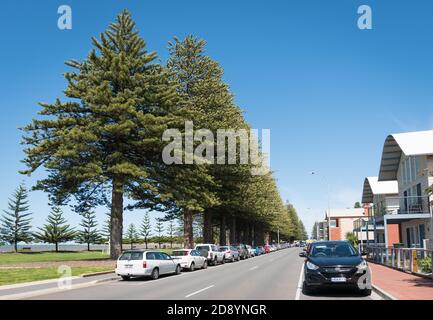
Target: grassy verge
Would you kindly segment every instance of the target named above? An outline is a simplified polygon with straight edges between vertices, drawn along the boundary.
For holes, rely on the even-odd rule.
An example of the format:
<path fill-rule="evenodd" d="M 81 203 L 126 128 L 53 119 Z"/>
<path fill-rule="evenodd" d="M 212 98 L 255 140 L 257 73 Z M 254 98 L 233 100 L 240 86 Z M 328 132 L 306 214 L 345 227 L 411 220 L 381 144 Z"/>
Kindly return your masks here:
<path fill-rule="evenodd" d="M 0 265 L 16 264 L 20 263 L 39 262 L 71 261 L 88 260 L 92 260 L 105 259 L 109 258 L 109 256 L 98 251 L 94 251 L 86 252 L 81 252 L 42 252 L 10 253 L 0 254 Z"/>
<path fill-rule="evenodd" d="M 0 270 L 0 286 L 3 285 L 14 284 L 26 282 L 36 281 L 59 278 L 60 274 L 57 272 L 57 268 L 34 268 L 30 269 L 8 269 Z M 114 268 L 102 267 L 75 267 L 71 269 L 72 273 L 72 276 L 78 276 L 84 274 L 96 272 L 108 271 Z"/>

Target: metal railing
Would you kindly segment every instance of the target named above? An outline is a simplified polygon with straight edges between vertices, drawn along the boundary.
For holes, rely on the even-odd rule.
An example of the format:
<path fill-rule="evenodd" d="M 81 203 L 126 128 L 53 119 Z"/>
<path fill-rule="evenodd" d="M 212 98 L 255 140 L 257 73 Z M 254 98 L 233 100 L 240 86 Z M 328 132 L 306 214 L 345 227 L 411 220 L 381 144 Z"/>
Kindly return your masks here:
<path fill-rule="evenodd" d="M 369 260 L 385 265 L 408 272 L 420 274 L 429 276 L 433 278 L 433 250 L 429 250 L 421 248 L 397 248 L 391 247 L 387 248 L 383 246 L 364 246 L 364 252 Z"/>
<path fill-rule="evenodd" d="M 429 202 L 429 196 L 404 196 L 400 197 L 388 197 L 381 201 L 373 205 L 370 209 L 375 216 L 382 216 L 388 214 L 409 214 L 430 213 Z"/>

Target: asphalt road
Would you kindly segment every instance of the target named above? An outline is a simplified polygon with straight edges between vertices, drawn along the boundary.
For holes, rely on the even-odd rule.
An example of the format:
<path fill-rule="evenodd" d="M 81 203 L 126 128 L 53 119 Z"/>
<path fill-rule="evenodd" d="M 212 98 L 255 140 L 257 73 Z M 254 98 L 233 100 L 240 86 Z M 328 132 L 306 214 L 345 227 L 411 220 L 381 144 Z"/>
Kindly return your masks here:
<path fill-rule="evenodd" d="M 349 291 L 321 291 L 313 296 L 306 296 L 302 294 L 299 285 L 303 282 L 300 278 L 304 260 L 298 256 L 299 249 L 291 248 L 258 257 L 238 262 L 210 267 L 206 270 L 199 270 L 192 272 L 185 272 L 180 275 L 164 276 L 155 281 L 144 279 L 137 279 L 130 281 L 114 280 L 95 284 L 87 287 L 67 290 L 60 290 L 52 293 L 34 296 L 28 299 L 43 300 L 47 299 L 52 300 L 88 300 L 120 300 L 124 299 L 131 300 L 189 300 L 267 300 L 326 299 L 330 300 L 339 299 L 380 299 L 375 293 L 370 297 L 362 297 L 357 292 Z"/>

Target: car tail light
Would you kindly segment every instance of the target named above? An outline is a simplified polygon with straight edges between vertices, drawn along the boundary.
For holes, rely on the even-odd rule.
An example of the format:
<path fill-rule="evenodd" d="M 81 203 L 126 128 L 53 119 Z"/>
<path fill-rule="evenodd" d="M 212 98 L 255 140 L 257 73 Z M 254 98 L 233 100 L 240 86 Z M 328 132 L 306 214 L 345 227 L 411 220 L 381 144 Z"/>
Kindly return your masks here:
<path fill-rule="evenodd" d="M 143 267 L 144 269 L 147 268 L 147 263 L 145 260 L 143 263 Z"/>

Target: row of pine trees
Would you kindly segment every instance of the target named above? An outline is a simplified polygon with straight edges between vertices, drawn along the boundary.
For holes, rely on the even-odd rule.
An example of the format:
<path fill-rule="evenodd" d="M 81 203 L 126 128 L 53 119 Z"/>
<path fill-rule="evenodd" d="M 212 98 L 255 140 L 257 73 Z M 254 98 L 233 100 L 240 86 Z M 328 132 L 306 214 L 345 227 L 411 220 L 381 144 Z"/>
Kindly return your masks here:
<path fill-rule="evenodd" d="M 55 245 L 55 251 L 59 252 L 59 244 L 72 241 L 87 245 L 87 250 L 90 251 L 90 244 L 103 244 L 108 241 L 110 234 L 110 220 L 107 219 L 103 227 L 99 230 L 96 215 L 93 211 L 88 211 L 81 214 L 81 220 L 78 231 L 69 225 L 63 215 L 63 211 L 58 207 L 53 207 L 46 220 L 46 223 L 35 231 L 32 230 L 31 217 L 32 214 L 29 209 L 28 192 L 24 184 L 21 184 L 9 199 L 8 208 L 0 218 L 0 243 L 4 242 L 14 246 L 15 252 L 18 252 L 18 243 L 41 242 Z M 154 231 L 156 236 L 152 237 L 153 233 L 150 217 L 147 212 L 144 216 L 142 223 L 138 229 L 134 224 L 130 224 L 124 236 L 124 242 L 128 242 L 132 248 L 134 244 L 144 242 L 147 249 L 149 241 L 155 241 L 161 247 L 161 242 L 170 242 L 172 247 L 174 241 L 178 242 L 178 233 L 173 221 L 170 221 L 166 229 L 162 220 L 157 218 Z"/>
<path fill-rule="evenodd" d="M 67 98 L 63 103 L 59 98 L 53 103 L 41 103 L 39 117 L 23 128 L 26 157 L 23 161 L 27 168 L 22 174 L 30 175 L 40 168 L 45 168 L 46 177 L 37 181 L 33 189 L 47 191 L 51 204 L 59 207 L 74 202 L 74 211 L 80 214 L 98 206 L 104 206 L 110 209 L 110 251 L 113 258 L 117 258 L 122 250 L 123 218 L 124 210 L 147 209 L 163 212 L 165 221 L 180 219 L 183 223 L 183 242 L 186 249 L 194 246 L 193 220 L 200 215 L 204 220 L 203 241 L 214 241 L 214 226 L 218 225 L 220 245 L 228 242 L 226 230 L 230 230 L 230 242 L 264 243 L 265 235 L 278 232 L 282 238 L 295 238 L 302 232 L 299 218 L 293 219 L 294 208 L 286 206 L 280 196 L 273 174 L 254 175 L 250 172 L 258 167 L 255 163 L 222 165 L 214 163 L 199 163 L 175 165 L 162 162 L 162 151 L 167 144 L 162 138 L 167 129 L 177 129 L 185 135 L 185 122 L 192 121 L 195 129 L 209 129 L 216 136 L 218 129 L 251 130 L 227 83 L 223 81 L 224 71 L 218 63 L 205 53 L 206 42 L 191 35 L 182 40 L 175 37 L 168 47 L 169 58 L 164 64 L 154 52 L 149 52 L 145 41 L 139 34 L 129 12 L 124 10 L 99 38 L 92 38 L 93 47 L 84 61 L 71 60 L 65 64 L 72 69 L 64 74 L 67 84 L 64 94 Z M 183 150 L 181 156 L 185 163 L 190 154 Z M 238 141 L 237 160 L 240 157 Z"/>

